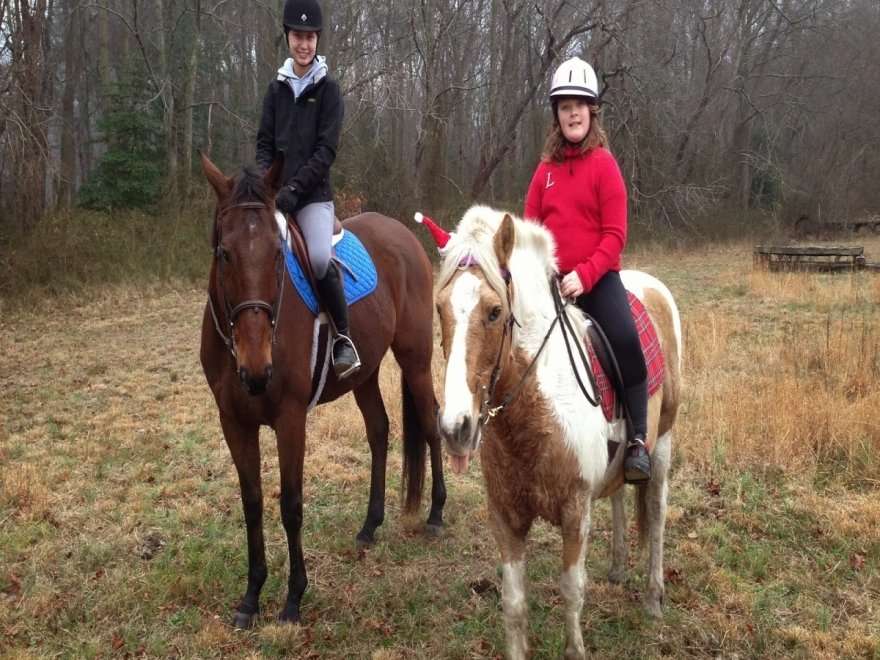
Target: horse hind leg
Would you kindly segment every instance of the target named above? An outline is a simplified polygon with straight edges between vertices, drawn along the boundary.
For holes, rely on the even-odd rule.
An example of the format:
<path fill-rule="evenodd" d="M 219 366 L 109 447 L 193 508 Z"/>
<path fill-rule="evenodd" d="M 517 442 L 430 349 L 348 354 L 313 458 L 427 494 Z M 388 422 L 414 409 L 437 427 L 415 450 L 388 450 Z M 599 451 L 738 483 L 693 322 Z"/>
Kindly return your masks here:
<path fill-rule="evenodd" d="M 625 502 L 626 498 L 626 489 L 622 486 L 610 496 L 612 511 L 612 542 L 611 567 L 608 576 L 608 581 L 617 586 L 622 583 L 626 573 L 628 562 L 627 521 Z"/>
<path fill-rule="evenodd" d="M 375 542 L 375 530 L 384 522 L 385 506 L 386 472 L 389 429 L 389 421 L 382 397 L 378 381 L 379 370 L 377 369 L 365 381 L 354 390 L 354 396 L 363 416 L 367 438 L 371 453 L 371 473 L 369 497 L 366 518 L 362 528 L 356 537 L 357 547 L 369 547 Z"/>
<path fill-rule="evenodd" d="M 431 357 L 434 339 L 430 333 L 418 333 L 410 328 L 409 332 L 401 332 L 391 347 L 402 374 L 403 431 L 405 452 L 409 457 L 407 471 L 408 490 L 407 501 L 408 508 L 414 509 L 420 505 L 424 479 L 424 448 L 426 441 L 430 451 L 432 484 L 431 491 L 431 505 L 425 528 L 426 535 L 440 536 L 443 526 L 443 510 L 447 496 L 443 468 L 442 442 L 437 427 L 438 406 L 433 387 L 433 378 L 431 370 Z"/>
<path fill-rule="evenodd" d="M 647 587 L 643 603 L 644 610 L 651 616 L 658 619 L 662 618 L 661 606 L 665 597 L 665 591 L 663 569 L 663 557 L 665 526 L 667 512 L 668 478 L 671 450 L 671 431 L 666 431 L 658 440 L 652 459 L 653 474 L 650 483 L 637 487 L 637 497 L 639 501 L 639 509 L 646 518 L 649 547 L 648 552 L 647 579 Z"/>
<path fill-rule="evenodd" d="M 404 374 L 401 381 L 402 393 L 404 446 L 410 448 L 407 454 L 412 465 L 407 466 L 407 479 L 416 503 L 420 503 L 424 481 L 424 448 L 426 439 L 430 452 L 431 476 L 432 481 L 431 494 L 431 505 L 425 527 L 426 536 L 436 537 L 442 535 L 443 523 L 443 510 L 447 496 L 443 471 L 443 463 L 442 448 L 436 422 L 438 406 L 430 383 L 424 383 L 425 378 L 417 379 L 418 397 L 415 396 L 410 383 Z M 418 479 L 422 482 L 415 488 L 412 480 Z"/>

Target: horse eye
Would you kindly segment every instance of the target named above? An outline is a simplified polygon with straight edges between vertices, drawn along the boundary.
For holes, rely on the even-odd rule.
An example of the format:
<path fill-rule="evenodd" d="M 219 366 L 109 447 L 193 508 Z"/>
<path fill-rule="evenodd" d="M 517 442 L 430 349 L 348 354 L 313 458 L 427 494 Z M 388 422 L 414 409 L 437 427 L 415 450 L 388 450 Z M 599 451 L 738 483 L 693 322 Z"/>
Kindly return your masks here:
<path fill-rule="evenodd" d="M 494 323 L 498 321 L 501 315 L 501 308 L 502 307 L 498 306 L 493 307 L 488 316 L 488 320 L 490 323 Z"/>

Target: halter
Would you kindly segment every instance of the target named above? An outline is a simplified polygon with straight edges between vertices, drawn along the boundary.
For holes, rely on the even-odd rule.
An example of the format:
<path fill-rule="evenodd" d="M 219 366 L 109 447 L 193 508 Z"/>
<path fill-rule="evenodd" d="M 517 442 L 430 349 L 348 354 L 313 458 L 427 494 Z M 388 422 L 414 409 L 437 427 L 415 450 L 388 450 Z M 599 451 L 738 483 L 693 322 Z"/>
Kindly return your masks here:
<path fill-rule="evenodd" d="M 268 314 L 271 326 L 271 345 L 275 344 L 276 339 L 277 321 L 279 316 L 284 284 L 283 261 L 280 250 L 276 259 L 276 295 L 274 300 L 270 303 L 262 299 L 257 298 L 245 300 L 234 307 L 230 306 L 224 285 L 223 270 L 223 250 L 220 246 L 220 238 L 218 234 L 217 247 L 214 256 L 217 264 L 218 286 L 219 291 L 222 295 L 224 311 L 226 315 L 228 336 L 222 329 L 214 306 L 214 302 L 209 290 L 208 301 L 216 331 L 232 354 L 233 358 L 237 360 L 234 330 L 235 320 L 240 313 L 248 309 L 261 310 Z M 226 208 L 222 213 L 226 212 L 231 208 L 262 210 L 269 208 L 264 202 L 243 202 Z"/>

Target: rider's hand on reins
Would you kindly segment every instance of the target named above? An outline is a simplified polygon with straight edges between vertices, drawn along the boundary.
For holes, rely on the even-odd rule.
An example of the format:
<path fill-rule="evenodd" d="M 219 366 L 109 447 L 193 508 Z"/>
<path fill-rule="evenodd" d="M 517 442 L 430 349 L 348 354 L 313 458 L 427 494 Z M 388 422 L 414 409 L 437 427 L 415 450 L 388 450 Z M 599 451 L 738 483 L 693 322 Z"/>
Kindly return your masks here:
<path fill-rule="evenodd" d="M 560 282 L 560 291 L 562 296 L 566 298 L 576 298 L 584 293 L 584 287 L 578 274 L 576 271 L 572 271 L 563 276 Z"/>

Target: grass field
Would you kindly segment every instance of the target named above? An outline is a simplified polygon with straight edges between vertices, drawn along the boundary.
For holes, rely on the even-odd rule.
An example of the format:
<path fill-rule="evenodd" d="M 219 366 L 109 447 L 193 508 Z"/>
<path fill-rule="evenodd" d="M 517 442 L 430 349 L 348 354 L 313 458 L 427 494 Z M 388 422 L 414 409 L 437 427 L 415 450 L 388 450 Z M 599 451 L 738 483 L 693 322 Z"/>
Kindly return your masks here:
<path fill-rule="evenodd" d="M 286 546 L 280 521 L 274 439 L 268 430 L 262 436 L 269 579 L 263 592 L 263 618 L 253 631 L 234 632 L 227 626 L 246 581 L 246 546 L 236 478 L 197 358 L 204 289 L 187 284 L 155 283 L 148 286 L 108 286 L 22 304 L 6 299 L 0 308 L 0 657 L 148 657 L 495 658 L 504 648 L 497 552 L 487 529 L 479 469 L 462 478 L 449 473 L 445 535 L 430 541 L 419 535 L 420 521 L 400 517 L 399 400 L 396 368 L 388 361 L 382 380 L 394 436 L 386 520 L 373 549 L 358 553 L 353 540 L 365 513 L 370 459 L 356 407 L 349 397 L 310 414 L 306 467 L 304 545 L 310 581 L 300 627 L 274 624 L 286 593 Z M 753 271 L 749 244 L 689 252 L 638 250 L 625 260 L 664 279 L 679 300 L 685 333 L 685 398 L 675 437 L 666 551 L 667 602 L 662 623 L 643 617 L 639 601 L 644 585 L 643 557 L 632 529 L 632 570 L 622 588 L 604 582 L 610 554 L 610 511 L 606 501 L 597 506 L 587 559 L 589 583 L 583 624 L 587 649 L 597 657 L 814 657 L 880 658 L 880 274 L 775 274 Z M 531 643 L 536 657 L 558 657 L 562 649 L 562 608 L 557 586 L 561 547 L 557 530 L 541 524 L 532 533 L 530 548 Z M 880 239 L 865 242 L 868 258 L 880 259 Z"/>

